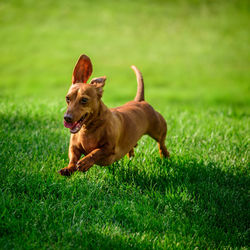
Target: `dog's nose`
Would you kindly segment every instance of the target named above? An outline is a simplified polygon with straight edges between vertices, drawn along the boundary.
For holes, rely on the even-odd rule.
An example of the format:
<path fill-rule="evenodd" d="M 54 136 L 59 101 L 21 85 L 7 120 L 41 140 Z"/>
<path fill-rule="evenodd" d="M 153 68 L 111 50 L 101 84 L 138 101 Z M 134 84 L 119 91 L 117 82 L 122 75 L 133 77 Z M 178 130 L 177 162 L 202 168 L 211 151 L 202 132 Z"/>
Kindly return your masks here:
<path fill-rule="evenodd" d="M 64 120 L 68 123 L 72 123 L 73 119 L 71 115 L 69 114 L 65 114 L 64 116 Z"/>

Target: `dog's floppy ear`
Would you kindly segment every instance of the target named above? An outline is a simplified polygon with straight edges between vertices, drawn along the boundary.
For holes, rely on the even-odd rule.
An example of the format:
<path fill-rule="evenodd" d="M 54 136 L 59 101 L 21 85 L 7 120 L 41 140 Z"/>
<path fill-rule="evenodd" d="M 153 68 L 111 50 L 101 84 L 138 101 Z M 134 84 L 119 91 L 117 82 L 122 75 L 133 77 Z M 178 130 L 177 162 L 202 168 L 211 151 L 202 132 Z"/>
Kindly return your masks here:
<path fill-rule="evenodd" d="M 72 78 L 72 82 L 73 84 L 78 83 L 86 83 L 90 76 L 91 76 L 92 72 L 92 65 L 91 61 L 89 57 L 85 55 L 81 55 L 74 69 Z"/>
<path fill-rule="evenodd" d="M 105 84 L 106 78 L 106 76 L 101 77 L 93 78 L 90 83 L 90 84 L 95 86 L 97 91 L 97 94 L 101 97 L 103 92 L 103 88 Z"/>

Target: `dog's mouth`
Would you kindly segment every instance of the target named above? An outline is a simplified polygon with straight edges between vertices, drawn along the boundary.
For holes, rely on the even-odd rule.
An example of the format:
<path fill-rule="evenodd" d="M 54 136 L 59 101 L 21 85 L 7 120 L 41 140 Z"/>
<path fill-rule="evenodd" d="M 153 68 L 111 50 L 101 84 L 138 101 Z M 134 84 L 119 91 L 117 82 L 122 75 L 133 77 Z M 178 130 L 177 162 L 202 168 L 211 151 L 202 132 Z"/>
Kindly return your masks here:
<path fill-rule="evenodd" d="M 72 123 L 67 123 L 69 122 L 64 121 L 64 126 L 67 128 L 69 128 L 71 133 L 74 134 L 78 132 L 79 132 L 79 131 L 84 123 L 84 122 L 86 119 L 88 115 L 88 113 L 87 113 L 81 117 L 81 119 L 76 122 Z"/>

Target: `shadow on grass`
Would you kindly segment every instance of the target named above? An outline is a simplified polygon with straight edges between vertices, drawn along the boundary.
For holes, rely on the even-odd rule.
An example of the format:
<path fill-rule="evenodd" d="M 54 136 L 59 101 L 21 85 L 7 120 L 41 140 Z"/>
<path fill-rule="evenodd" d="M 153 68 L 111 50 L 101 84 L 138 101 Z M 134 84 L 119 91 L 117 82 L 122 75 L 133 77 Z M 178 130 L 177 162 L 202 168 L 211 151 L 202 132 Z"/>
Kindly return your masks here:
<path fill-rule="evenodd" d="M 128 167 L 124 170 L 124 166 L 120 166 L 117 162 L 109 168 L 110 173 L 112 174 L 118 183 L 130 184 L 149 196 L 155 205 L 155 212 L 161 214 L 166 211 L 166 206 L 170 206 L 175 212 L 187 218 L 190 227 L 197 228 L 195 234 L 205 237 L 209 241 L 215 243 L 215 246 L 222 242 L 224 246 L 231 246 L 238 247 L 247 245 L 249 220 L 248 214 L 250 209 L 247 195 L 250 181 L 248 176 L 238 172 L 237 174 L 230 172 L 230 165 L 227 171 L 220 170 L 222 166 L 218 163 L 210 162 L 205 164 L 203 160 L 199 161 L 188 156 L 177 156 L 169 159 L 158 160 L 156 165 L 154 161 L 148 166 L 142 163 L 139 166 L 146 166 L 138 169 L 136 161 L 130 163 Z M 161 202 L 164 198 L 166 202 Z M 147 167 L 151 168 L 148 171 Z"/>

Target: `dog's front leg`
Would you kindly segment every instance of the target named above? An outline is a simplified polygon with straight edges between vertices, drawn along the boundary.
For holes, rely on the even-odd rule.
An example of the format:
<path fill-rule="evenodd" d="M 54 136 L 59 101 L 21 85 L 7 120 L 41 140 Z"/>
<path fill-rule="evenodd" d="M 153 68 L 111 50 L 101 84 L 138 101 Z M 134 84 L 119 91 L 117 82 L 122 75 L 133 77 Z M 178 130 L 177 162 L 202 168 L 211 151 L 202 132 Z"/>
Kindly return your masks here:
<path fill-rule="evenodd" d="M 81 156 L 81 152 L 80 151 L 77 147 L 73 146 L 70 146 L 69 149 L 69 161 L 70 159 L 68 166 L 58 171 L 61 175 L 65 176 L 69 176 L 74 172 L 78 169 L 77 168 L 76 165 Z"/>
<path fill-rule="evenodd" d="M 100 160 L 109 156 L 112 154 L 111 151 L 104 147 L 102 148 L 98 148 L 94 150 L 77 162 L 77 170 L 84 172 L 88 171 L 89 167 L 90 168 L 96 163 Z"/>

